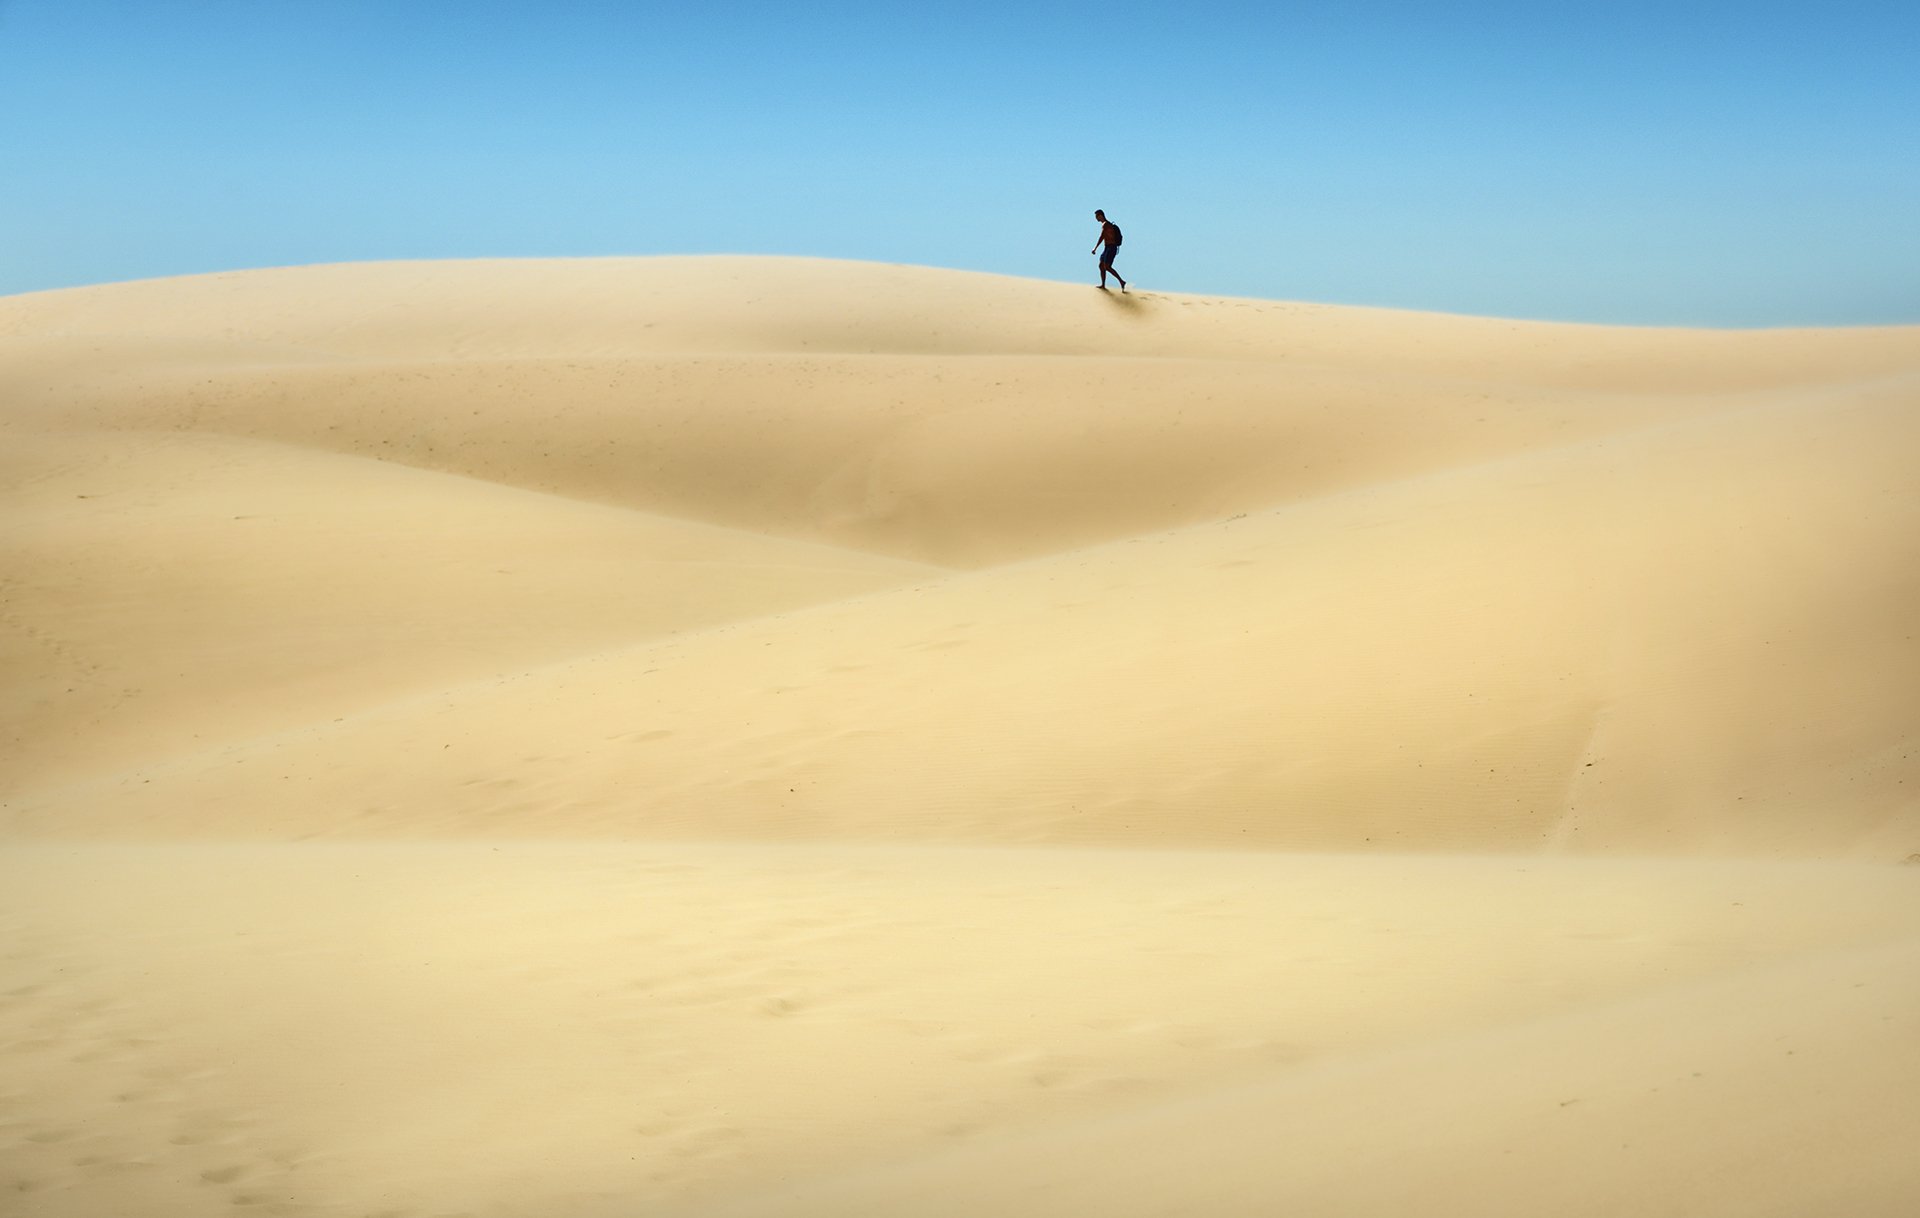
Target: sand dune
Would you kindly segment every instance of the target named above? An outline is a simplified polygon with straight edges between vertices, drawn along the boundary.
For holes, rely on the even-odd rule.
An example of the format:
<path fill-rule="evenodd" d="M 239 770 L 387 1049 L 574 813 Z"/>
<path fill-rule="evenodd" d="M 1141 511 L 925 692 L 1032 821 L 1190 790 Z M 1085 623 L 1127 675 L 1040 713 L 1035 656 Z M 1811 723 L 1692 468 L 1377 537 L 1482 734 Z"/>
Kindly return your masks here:
<path fill-rule="evenodd" d="M 613 1214 L 1906 1213 L 1920 1203 L 1919 1053 L 1920 831 L 1920 330 L 1701 332 L 1584 327 L 1141 293 L 900 267 L 734 258 L 333 266 L 156 281 L 0 299 L 0 639 L 6 755 L 0 766 L 0 1192 L 20 1214 Z"/>
<path fill-rule="evenodd" d="M 934 568 L 544 495 L 307 448 L 191 431 L 175 433 L 54 433 L 25 437 L 8 452 L 7 611 L 20 626 L 7 725 L 14 782 L 98 772 L 278 729 L 325 723 L 401 695 L 601 648 L 896 584 Z"/>

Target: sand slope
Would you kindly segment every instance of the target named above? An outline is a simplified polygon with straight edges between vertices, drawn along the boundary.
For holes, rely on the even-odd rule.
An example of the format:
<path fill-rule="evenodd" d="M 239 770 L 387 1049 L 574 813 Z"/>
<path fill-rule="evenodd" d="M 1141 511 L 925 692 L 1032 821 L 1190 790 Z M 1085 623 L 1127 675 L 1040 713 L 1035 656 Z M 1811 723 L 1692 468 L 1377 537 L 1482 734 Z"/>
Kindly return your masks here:
<path fill-rule="evenodd" d="M 0 927 L 0 1191 L 21 1214 L 609 1214 L 1904 1213 L 1917 1206 L 1920 878 L 1920 766 L 1920 330 L 1688 332 L 1566 326 L 1204 298 L 793 258 L 350 265 L 197 277 L 0 299 Z"/>

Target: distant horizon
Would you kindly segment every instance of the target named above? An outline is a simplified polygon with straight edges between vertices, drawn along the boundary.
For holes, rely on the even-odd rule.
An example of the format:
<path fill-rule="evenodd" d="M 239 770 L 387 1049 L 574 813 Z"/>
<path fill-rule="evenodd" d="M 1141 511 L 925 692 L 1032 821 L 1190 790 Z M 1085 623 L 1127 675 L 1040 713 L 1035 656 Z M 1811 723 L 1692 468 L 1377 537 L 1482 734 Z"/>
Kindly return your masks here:
<path fill-rule="evenodd" d="M 813 261 L 831 264 L 863 265 L 993 277 L 1072 287 L 1081 286 L 1085 281 L 999 271 L 873 259 L 824 257 L 820 255 L 725 252 L 605 254 L 480 255 L 433 258 L 352 259 L 223 268 L 32 289 L 22 292 L 0 293 L 0 300 L 48 292 L 83 291 L 164 280 L 407 263 L 642 261 L 658 259 L 724 259 Z M 1920 327 L 1920 322 L 1794 323 L 1757 323 L 1749 325 L 1717 325 L 1686 323 L 1588 321 L 1576 318 L 1536 317 L 1371 303 L 1203 292 L 1139 285 L 1132 294 L 1147 298 L 1162 294 L 1312 307 L 1371 310 L 1532 324 L 1654 329 L 1750 331 L 1808 329 L 1903 329 Z"/>
<path fill-rule="evenodd" d="M 0 295 L 278 266 L 461 258 L 786 256 L 916 265 L 1093 284 L 1094 208 L 1104 208 L 1127 232 L 1119 267 L 1145 290 L 1577 323 L 1736 328 L 1920 324 L 1920 81 L 1907 52 L 1920 42 L 1920 9 L 1861 0 L 1828 5 L 1762 0 L 1731 19 L 1698 0 L 1571 10 L 1480 0 L 1447 12 L 1396 2 L 1275 9 L 1229 4 L 1150 14 L 1080 3 L 1006 4 L 951 14 L 845 0 L 806 13 L 749 1 L 719 17 L 598 1 L 545 11 L 499 1 L 262 6 L 239 0 L 0 0 L 0 162 L 16 189 L 0 200 Z"/>

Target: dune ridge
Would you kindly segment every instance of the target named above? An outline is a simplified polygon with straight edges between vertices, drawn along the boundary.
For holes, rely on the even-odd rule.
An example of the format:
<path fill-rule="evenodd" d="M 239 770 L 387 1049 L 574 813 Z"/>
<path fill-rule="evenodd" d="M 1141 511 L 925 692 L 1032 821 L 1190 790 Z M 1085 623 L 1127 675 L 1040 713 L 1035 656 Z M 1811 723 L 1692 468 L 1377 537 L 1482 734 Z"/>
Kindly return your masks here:
<path fill-rule="evenodd" d="M 1723 332 L 1591 327 L 1089 288 L 958 272 L 801 259 L 661 258 L 343 265 L 212 275 L 0 298 L 0 871 L 1 1190 L 26 1214 L 521 1215 L 1402 1213 L 1904 1213 L 1920 1202 L 1915 1104 L 1920 825 L 1920 328 Z"/>

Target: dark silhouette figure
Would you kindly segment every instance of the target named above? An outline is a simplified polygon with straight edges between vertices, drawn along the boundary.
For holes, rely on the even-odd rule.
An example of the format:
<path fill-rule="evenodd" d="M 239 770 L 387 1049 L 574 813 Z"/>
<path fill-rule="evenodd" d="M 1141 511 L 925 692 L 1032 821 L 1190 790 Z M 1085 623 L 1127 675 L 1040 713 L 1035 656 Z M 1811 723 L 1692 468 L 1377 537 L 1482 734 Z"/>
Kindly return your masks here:
<path fill-rule="evenodd" d="M 1096 210 L 1093 217 L 1103 225 L 1094 251 L 1101 254 L 1099 266 L 1101 276 L 1100 289 L 1106 291 L 1107 277 L 1110 273 L 1118 281 L 1123 292 L 1127 291 L 1127 282 L 1112 265 L 1116 254 L 1122 243 L 1122 234 L 1119 226 L 1108 220 L 1103 210 Z"/>

